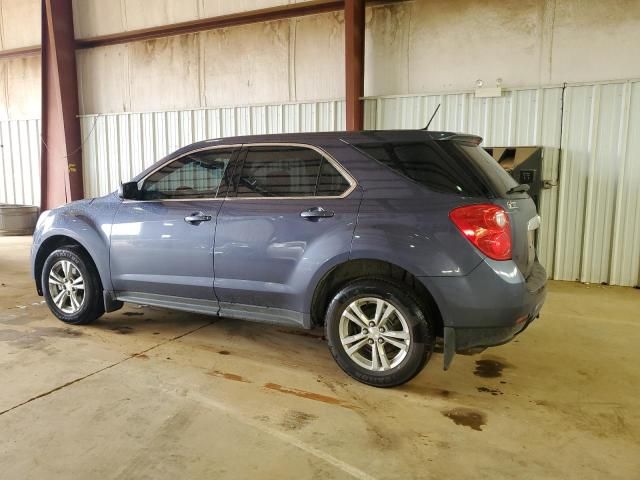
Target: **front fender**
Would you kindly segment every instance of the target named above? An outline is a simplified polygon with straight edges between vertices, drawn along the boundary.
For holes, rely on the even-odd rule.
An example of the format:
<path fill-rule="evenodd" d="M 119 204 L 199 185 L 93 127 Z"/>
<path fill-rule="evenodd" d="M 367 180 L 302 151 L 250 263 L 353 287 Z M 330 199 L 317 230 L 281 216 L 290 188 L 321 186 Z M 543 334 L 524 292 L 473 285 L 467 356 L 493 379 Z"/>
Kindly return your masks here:
<path fill-rule="evenodd" d="M 92 259 L 98 271 L 104 290 L 113 290 L 109 265 L 109 249 L 112 220 L 117 208 L 115 204 L 105 205 L 105 202 L 83 202 L 73 203 L 61 208 L 43 213 L 37 224 L 33 237 L 32 258 L 32 273 L 37 271 L 38 252 L 50 241 L 57 237 L 68 237 L 82 246 L 88 253 Z M 39 278 L 35 278 L 37 283 Z"/>

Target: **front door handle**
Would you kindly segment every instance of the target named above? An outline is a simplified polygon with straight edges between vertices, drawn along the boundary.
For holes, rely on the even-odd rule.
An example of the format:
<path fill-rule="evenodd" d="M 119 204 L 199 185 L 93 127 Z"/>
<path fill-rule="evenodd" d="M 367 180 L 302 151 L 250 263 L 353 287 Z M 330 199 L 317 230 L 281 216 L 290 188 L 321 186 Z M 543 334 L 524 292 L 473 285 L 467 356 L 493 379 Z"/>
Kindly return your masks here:
<path fill-rule="evenodd" d="M 191 224 L 198 225 L 202 222 L 209 221 L 211 221 L 212 217 L 210 215 L 206 215 L 202 212 L 195 212 L 188 216 L 184 217 L 184 221 Z"/>
<path fill-rule="evenodd" d="M 312 220 L 319 218 L 328 218 L 334 216 L 334 211 L 326 210 L 322 207 L 313 207 L 308 209 L 301 212 L 300 215 L 303 218 Z"/>

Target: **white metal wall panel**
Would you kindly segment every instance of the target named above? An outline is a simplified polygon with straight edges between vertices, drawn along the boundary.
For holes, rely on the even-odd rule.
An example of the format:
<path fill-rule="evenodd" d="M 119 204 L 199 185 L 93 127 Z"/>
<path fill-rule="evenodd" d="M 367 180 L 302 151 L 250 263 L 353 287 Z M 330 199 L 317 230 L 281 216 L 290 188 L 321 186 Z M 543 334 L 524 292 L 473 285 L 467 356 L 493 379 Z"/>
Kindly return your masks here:
<path fill-rule="evenodd" d="M 640 81 L 629 85 L 626 92 L 625 109 L 622 114 L 623 118 L 622 127 L 620 131 L 620 148 L 621 166 L 618 175 L 617 195 L 614 209 L 615 213 L 613 233 L 610 283 L 620 285 L 640 285 Z"/>
<path fill-rule="evenodd" d="M 7 121 L 0 121 L 0 203 L 34 205 L 39 206 L 40 202 L 40 125 L 39 120 L 11 120 Z"/>
<path fill-rule="evenodd" d="M 626 119 L 622 114 L 629 84 L 615 84 L 593 86 L 594 118 L 591 129 L 592 139 L 592 150 L 589 154 L 585 208 L 585 220 L 581 266 L 581 281 L 592 282 L 609 281 L 615 199 L 617 194 L 617 183 L 622 161 L 620 153 L 622 124 Z"/>
<path fill-rule="evenodd" d="M 365 108 L 365 126 L 383 129 L 414 128 L 424 128 L 439 103 L 441 106 L 430 127 L 431 130 L 444 130 L 482 135 L 485 146 L 523 145 L 538 145 L 542 140 L 550 142 L 547 146 L 559 147 L 561 96 L 562 89 L 558 88 L 507 91 L 501 98 L 475 98 L 472 93 L 466 93 L 446 95 L 398 96 L 371 98 L 366 99 Z M 554 127 L 552 132 L 548 126 Z"/>
<path fill-rule="evenodd" d="M 640 176 L 637 160 L 640 154 L 639 134 L 640 130 L 640 82 L 626 82 L 567 87 L 565 97 L 564 118 L 554 278 L 597 283 L 603 282 L 624 285 L 637 285 L 640 260 L 640 220 L 638 215 Z"/>

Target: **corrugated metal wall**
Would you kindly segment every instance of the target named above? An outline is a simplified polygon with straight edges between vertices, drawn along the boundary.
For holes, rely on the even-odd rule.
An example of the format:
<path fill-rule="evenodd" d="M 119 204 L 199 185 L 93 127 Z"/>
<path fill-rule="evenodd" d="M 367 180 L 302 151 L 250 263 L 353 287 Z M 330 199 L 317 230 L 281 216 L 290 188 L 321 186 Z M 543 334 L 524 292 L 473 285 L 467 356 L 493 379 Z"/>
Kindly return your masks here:
<path fill-rule="evenodd" d="M 543 178 L 556 182 L 559 162 L 560 174 L 559 187 L 544 191 L 540 208 L 543 221 L 540 242 L 540 255 L 553 278 L 636 286 L 640 280 L 640 81 L 567 86 L 564 92 L 560 87 L 509 91 L 500 98 L 476 99 L 472 93 L 368 98 L 365 104 L 365 127 L 370 128 L 421 128 L 439 103 L 442 107 L 430 128 L 475 133 L 484 137 L 486 146 L 543 145 L 547 161 Z M 293 104 L 264 105 L 170 112 L 82 116 L 85 191 L 87 196 L 97 196 L 113 191 L 117 185 L 179 147 L 201 139 L 247 134 L 339 130 L 345 127 L 344 101 L 328 101 Z M 0 122 L 1 160 L 0 202 L 39 204 L 39 124 L 35 121 Z M 562 142 L 562 152 L 560 160 L 555 153 Z"/>
<path fill-rule="evenodd" d="M 0 121 L 0 203 L 35 205 L 40 205 L 40 120 L 10 120 L 8 121 Z"/>
<path fill-rule="evenodd" d="M 566 89 L 562 149 L 554 278 L 590 282 L 604 282 L 621 285 L 635 285 L 639 284 L 640 249 L 640 82 L 624 82 L 570 87 Z"/>

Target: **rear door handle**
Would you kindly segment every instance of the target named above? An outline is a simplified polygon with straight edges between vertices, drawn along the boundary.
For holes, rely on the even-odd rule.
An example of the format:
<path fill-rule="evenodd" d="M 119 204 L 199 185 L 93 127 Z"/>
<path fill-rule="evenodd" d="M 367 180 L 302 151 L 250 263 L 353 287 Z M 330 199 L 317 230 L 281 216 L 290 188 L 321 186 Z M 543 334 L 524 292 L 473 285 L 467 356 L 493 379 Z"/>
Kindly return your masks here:
<path fill-rule="evenodd" d="M 210 215 L 206 215 L 202 212 L 195 212 L 188 216 L 184 217 L 184 221 L 192 224 L 197 225 L 203 222 L 207 221 L 211 221 L 212 217 Z"/>
<path fill-rule="evenodd" d="M 309 220 L 320 218 L 328 218 L 334 216 L 334 211 L 326 210 L 322 207 L 313 207 L 308 209 L 301 212 L 300 215 L 302 218 L 311 219 Z"/>

